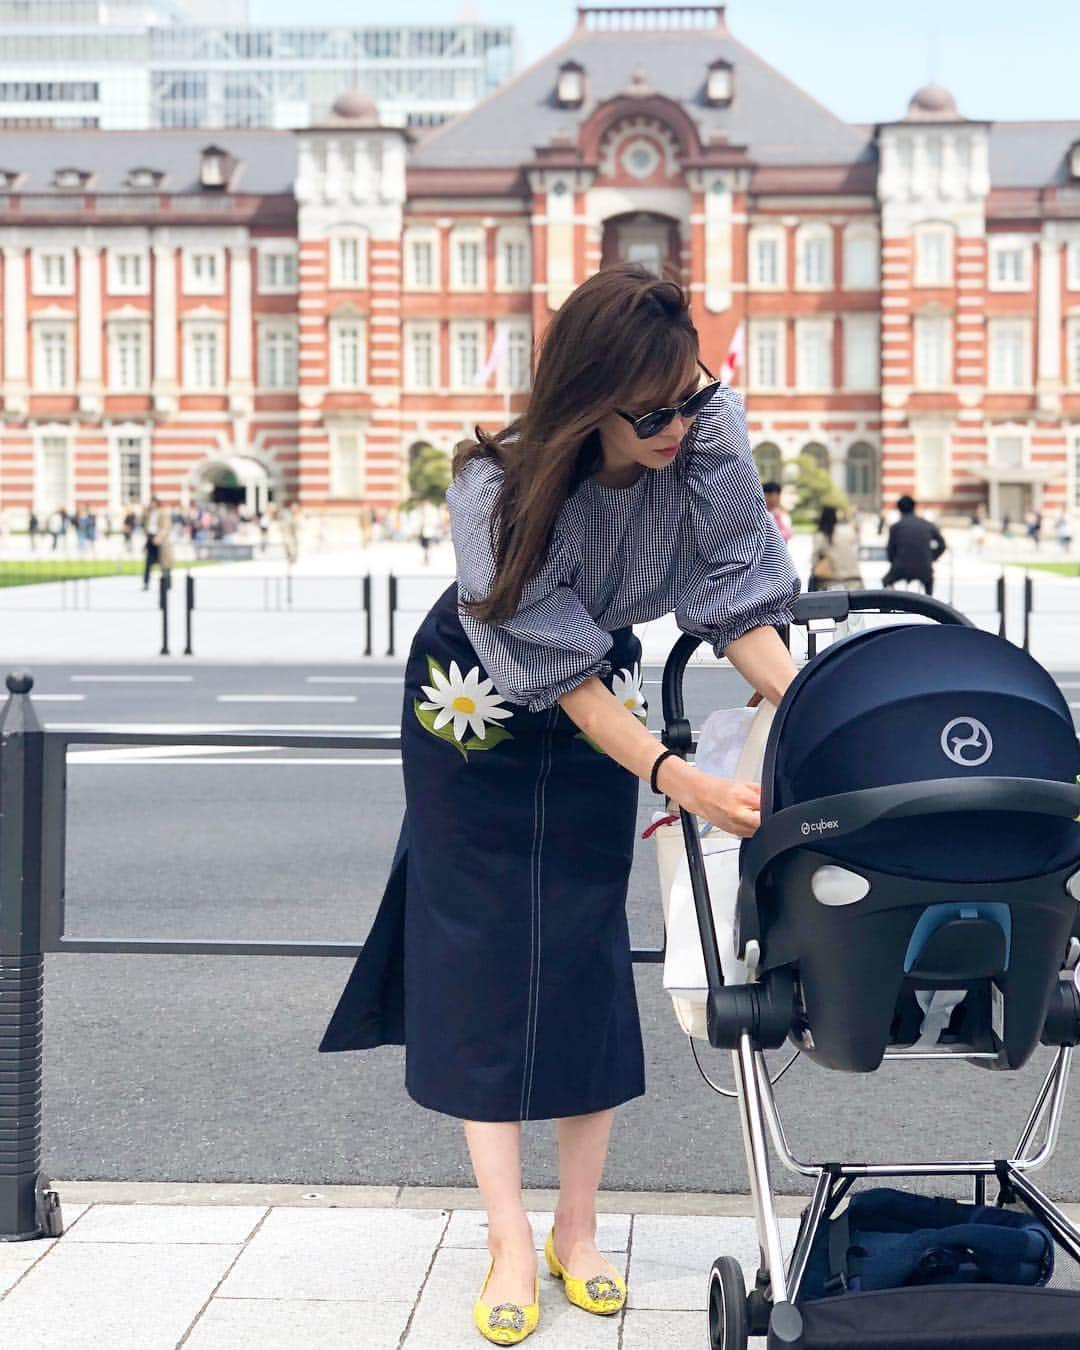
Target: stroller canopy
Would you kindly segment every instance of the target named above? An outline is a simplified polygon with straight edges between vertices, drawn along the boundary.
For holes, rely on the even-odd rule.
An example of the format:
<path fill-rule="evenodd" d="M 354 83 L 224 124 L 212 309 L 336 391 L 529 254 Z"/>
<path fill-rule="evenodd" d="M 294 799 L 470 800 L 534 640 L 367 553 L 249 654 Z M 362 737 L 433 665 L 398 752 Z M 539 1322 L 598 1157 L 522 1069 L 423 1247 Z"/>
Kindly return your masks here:
<path fill-rule="evenodd" d="M 1050 676 L 1027 654 L 1001 638 L 968 627 L 906 624 L 868 630 L 827 648 L 793 682 L 773 723 L 763 771 L 763 811 L 766 815 L 816 798 L 872 787 L 925 780 L 979 776 L 1043 778 L 1072 783 L 1080 773 L 1080 749 L 1068 705 Z M 1065 819 L 1020 815 L 970 813 L 877 822 L 855 835 L 814 843 L 818 850 L 849 864 L 873 857 L 877 869 L 929 880 L 1006 880 L 1046 873 L 1080 859 L 1080 827 Z"/>

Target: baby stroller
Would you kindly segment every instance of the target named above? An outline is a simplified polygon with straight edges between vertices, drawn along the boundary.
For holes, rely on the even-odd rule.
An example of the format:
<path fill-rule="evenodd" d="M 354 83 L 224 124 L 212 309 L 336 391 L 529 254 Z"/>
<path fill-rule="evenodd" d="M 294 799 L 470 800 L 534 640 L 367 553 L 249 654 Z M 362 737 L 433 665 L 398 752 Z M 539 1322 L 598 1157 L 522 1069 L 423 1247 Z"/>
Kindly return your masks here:
<path fill-rule="evenodd" d="M 728 1256 L 716 1259 L 709 1277 L 709 1350 L 744 1350 L 749 1335 L 767 1335 L 769 1350 L 901 1350 L 905 1347 L 1080 1347 L 1080 1293 L 1008 1283 L 932 1283 L 850 1292 L 843 1278 L 828 1297 L 807 1296 L 808 1275 L 853 1184 L 867 1179 L 969 1177 L 979 1206 L 992 1178 L 1002 1223 L 1020 1208 L 1044 1226 L 1051 1263 L 1055 1244 L 1080 1263 L 1080 1233 L 1030 1179 L 1056 1149 L 1072 1050 L 1080 1038 L 1080 749 L 1067 705 L 1053 681 L 1031 657 L 936 600 L 914 593 L 833 591 L 799 597 L 794 617 L 813 634 L 859 611 L 921 615 L 933 624 L 890 621 L 829 645 L 800 671 L 775 715 L 764 756 L 761 827 L 741 848 L 734 943 L 749 972 L 745 985 L 724 985 L 697 821 L 680 813 L 706 970 L 708 1041 L 731 1052 L 760 1253 L 756 1287 L 747 1295 L 740 1266 Z M 1021 1137 L 1009 1159 L 892 1163 L 804 1162 L 793 1153 L 783 1129 L 763 1053 L 789 1042 L 826 1069 L 871 1073 L 887 1058 L 1010 1071 L 1021 1068 L 1041 1043 L 1057 1050 Z M 770 1174 L 769 1138 L 782 1165 L 814 1184 L 789 1264 L 784 1261 Z M 685 755 L 694 748 L 682 696 L 683 673 L 699 640 L 686 636 L 671 651 L 663 678 L 664 744 Z"/>

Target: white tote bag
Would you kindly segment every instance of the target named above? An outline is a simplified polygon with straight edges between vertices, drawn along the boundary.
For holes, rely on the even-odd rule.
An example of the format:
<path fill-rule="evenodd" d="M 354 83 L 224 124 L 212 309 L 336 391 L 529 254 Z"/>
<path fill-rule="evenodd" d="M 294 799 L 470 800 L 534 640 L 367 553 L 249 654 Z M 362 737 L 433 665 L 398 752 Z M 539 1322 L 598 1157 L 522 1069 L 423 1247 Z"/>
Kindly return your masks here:
<path fill-rule="evenodd" d="M 666 938 L 663 984 L 672 999 L 679 1026 L 689 1035 L 707 1040 L 706 1017 L 707 976 L 682 830 L 681 821 L 657 827 L 653 835 L 656 842 Z M 760 782 L 765 747 L 775 708 L 765 701 L 756 708 L 721 710 L 710 715 L 702 729 L 695 764 L 708 773 L 741 780 Z M 715 827 L 701 839 L 712 912 L 725 984 L 745 984 L 746 966 L 734 956 L 734 926 L 738 885 L 740 838 Z"/>

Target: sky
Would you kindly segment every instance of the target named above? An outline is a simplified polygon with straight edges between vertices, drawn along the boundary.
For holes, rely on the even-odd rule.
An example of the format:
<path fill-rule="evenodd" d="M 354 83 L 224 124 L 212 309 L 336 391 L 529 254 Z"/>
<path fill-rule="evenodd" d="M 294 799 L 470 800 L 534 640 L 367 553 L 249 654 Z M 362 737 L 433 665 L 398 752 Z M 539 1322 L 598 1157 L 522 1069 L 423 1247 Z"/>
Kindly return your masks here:
<path fill-rule="evenodd" d="M 848 122 L 876 122 L 901 117 L 914 90 L 932 78 L 952 89 L 963 115 L 986 120 L 1049 119 L 1080 120 L 1080 84 L 1075 73 L 1080 46 L 1080 3 L 1073 0 L 811 0 L 727 0 L 727 23 L 733 35 Z M 536 60 L 570 34 L 576 21 L 576 4 L 567 0 L 399 0 L 392 6 L 370 0 L 306 0 L 300 9 L 293 0 L 250 0 L 254 22 L 295 26 L 335 22 L 361 26 L 392 22 L 430 24 L 465 17 L 515 26 L 518 38 L 517 69 Z"/>

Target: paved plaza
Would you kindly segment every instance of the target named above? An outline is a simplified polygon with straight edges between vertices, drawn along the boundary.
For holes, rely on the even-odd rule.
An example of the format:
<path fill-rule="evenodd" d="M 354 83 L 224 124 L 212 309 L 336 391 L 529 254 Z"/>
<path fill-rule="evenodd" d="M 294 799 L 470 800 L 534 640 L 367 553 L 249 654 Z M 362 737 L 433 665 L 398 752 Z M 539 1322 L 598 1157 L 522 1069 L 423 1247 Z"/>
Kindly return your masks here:
<path fill-rule="evenodd" d="M 393 627 L 393 656 L 402 658 L 424 613 L 453 577 L 454 559 L 448 540 L 433 545 L 426 566 L 418 544 L 387 540 L 366 548 L 341 546 L 303 554 L 293 569 L 272 552 L 249 562 L 202 565 L 194 571 L 195 605 L 192 621 L 192 656 L 185 656 L 185 579 L 177 569 L 169 599 L 169 657 L 161 656 L 162 628 L 157 581 L 145 592 L 138 577 L 116 575 L 73 585 L 0 588 L 0 660 L 5 664 L 61 661 L 177 663 L 195 661 L 247 664 L 294 663 L 303 660 L 348 663 L 365 660 L 366 628 L 362 607 L 364 577 L 371 576 L 371 658 L 384 658 L 390 649 L 389 576 L 397 578 L 397 612 Z M 1059 551 L 1047 545 L 1037 554 L 1018 540 L 1005 548 L 996 538 L 984 554 L 974 553 L 966 530 L 946 531 L 951 547 L 937 568 L 937 596 L 965 612 L 978 625 L 997 632 L 997 582 L 1006 576 L 1008 637 L 1022 642 L 1024 563 L 1058 560 Z M 1034 575 L 1035 613 L 1031 628 L 1032 652 L 1049 669 L 1080 668 L 1080 580 L 1038 572 Z M 647 662 L 661 665 L 680 632 L 671 616 L 639 627 Z M 792 542 L 792 553 L 804 581 L 809 571 L 811 536 L 799 533 Z M 874 559 L 863 563 L 864 584 L 878 586 L 887 564 Z M 869 529 L 863 541 L 873 546 L 884 543 Z M 711 654 L 703 650 L 698 659 L 711 662 Z"/>

